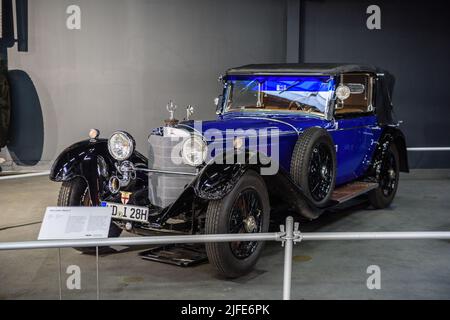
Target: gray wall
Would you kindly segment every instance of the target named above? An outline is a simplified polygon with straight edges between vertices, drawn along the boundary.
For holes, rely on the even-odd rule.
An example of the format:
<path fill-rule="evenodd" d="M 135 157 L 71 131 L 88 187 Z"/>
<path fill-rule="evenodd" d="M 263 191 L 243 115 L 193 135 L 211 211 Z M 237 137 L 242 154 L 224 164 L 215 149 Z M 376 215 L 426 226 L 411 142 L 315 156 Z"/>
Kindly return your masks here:
<path fill-rule="evenodd" d="M 386 0 L 368 1 L 345 0 L 341 1 L 323 0 L 319 1 L 309 0 L 301 0 L 300 37 L 300 55 L 303 62 L 358 62 L 376 65 L 386 69 L 395 75 L 397 81 L 393 99 L 397 118 L 404 121 L 403 129 L 406 135 L 408 146 L 415 147 L 450 146 L 450 91 L 447 87 L 450 70 L 450 30 L 448 5 L 446 1 L 411 2 Z M 421 152 L 409 153 L 411 168 L 450 168 L 450 152 Z M 381 7 L 381 30 L 368 30 L 366 26 L 366 10 L 368 6 L 375 3 Z"/>
<path fill-rule="evenodd" d="M 45 145 L 40 165 L 47 166 L 63 148 L 78 140 L 85 139 L 90 127 L 100 128 L 103 136 L 107 136 L 117 129 L 127 130 L 136 137 L 139 149 L 146 153 L 145 143 L 150 129 L 161 124 L 168 114 L 164 107 L 171 98 L 180 106 L 176 117 L 183 118 L 186 104 L 196 105 L 196 120 L 215 117 L 213 99 L 221 89 L 216 78 L 227 68 L 248 63 L 283 62 L 286 56 L 286 1 L 268 0 L 192 0 L 188 1 L 178 0 L 32 0 L 30 4 L 29 20 L 30 36 L 29 53 L 17 53 L 15 49 L 10 51 L 10 69 L 19 68 L 29 73 L 34 82 L 40 97 L 44 120 Z M 66 28 L 66 7 L 72 4 L 80 5 L 82 12 L 82 30 L 72 32 Z"/>

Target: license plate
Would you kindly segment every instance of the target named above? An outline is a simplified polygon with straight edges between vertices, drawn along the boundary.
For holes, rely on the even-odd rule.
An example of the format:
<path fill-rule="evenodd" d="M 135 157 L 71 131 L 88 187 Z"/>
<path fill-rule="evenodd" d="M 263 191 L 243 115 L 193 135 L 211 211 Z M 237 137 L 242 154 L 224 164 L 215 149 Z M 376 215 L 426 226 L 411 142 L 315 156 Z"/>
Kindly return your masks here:
<path fill-rule="evenodd" d="M 148 215 L 149 211 L 148 208 L 129 205 L 124 205 L 116 203 L 106 202 L 102 202 L 100 206 L 107 207 L 112 207 L 112 218 L 115 219 L 140 222 L 144 223 L 148 223 Z"/>

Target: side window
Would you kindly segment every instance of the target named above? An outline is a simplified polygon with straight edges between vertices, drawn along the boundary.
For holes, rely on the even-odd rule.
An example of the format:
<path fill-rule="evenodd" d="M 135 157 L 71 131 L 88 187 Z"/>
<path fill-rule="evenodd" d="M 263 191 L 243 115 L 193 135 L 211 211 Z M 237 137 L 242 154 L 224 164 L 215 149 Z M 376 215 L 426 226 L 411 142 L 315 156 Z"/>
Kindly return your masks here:
<path fill-rule="evenodd" d="M 366 74 L 347 74 L 341 76 L 340 84 L 346 86 L 350 88 L 352 92 L 348 98 L 342 101 L 337 99 L 335 111 L 335 115 L 342 115 L 361 114 L 373 112 L 373 84 L 374 80 L 373 76 Z"/>

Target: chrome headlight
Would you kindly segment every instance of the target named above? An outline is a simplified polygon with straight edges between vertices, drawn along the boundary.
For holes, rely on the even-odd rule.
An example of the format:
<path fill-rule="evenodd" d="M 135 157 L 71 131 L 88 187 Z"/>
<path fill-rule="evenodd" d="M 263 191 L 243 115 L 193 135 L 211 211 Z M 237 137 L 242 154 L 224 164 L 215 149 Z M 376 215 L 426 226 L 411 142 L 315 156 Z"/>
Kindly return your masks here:
<path fill-rule="evenodd" d="M 195 135 L 189 138 L 183 143 L 182 152 L 181 151 L 183 162 L 191 166 L 199 166 L 205 161 L 207 153 L 207 145 L 200 136 L 195 136 Z"/>
<path fill-rule="evenodd" d="M 114 133 L 109 139 L 108 142 L 108 147 L 109 151 L 113 158 L 119 161 L 123 161 L 128 159 L 133 153 L 135 148 L 135 142 L 131 135 L 123 131 L 119 131 Z"/>

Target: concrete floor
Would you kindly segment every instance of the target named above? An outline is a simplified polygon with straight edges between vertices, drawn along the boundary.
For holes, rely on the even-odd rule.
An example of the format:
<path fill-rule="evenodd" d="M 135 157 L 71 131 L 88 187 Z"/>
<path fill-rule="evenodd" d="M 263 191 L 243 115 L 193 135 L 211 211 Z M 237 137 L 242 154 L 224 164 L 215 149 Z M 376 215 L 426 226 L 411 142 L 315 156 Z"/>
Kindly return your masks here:
<path fill-rule="evenodd" d="M 427 240 L 379 241 L 350 241 L 306 242 L 295 246 L 294 252 L 292 294 L 292 299 L 450 299 L 450 258 L 449 241 Z M 143 248 L 127 249 L 117 253 L 100 257 L 100 278 L 101 298 L 106 299 L 278 299 L 282 297 L 283 251 L 278 243 L 268 243 L 255 271 L 246 277 L 231 282 L 217 278 L 211 266 L 207 264 L 187 269 L 142 260 L 136 255 Z M 407 176 L 403 175 L 397 198 L 391 208 L 377 211 L 358 205 L 326 214 L 314 222 L 302 224 L 301 231 L 450 231 L 450 171 L 417 171 Z M 0 242 L 36 239 L 45 207 L 55 205 L 59 185 L 49 181 L 44 177 L 0 181 Z M 57 249 L 47 250 L 0 252 L 0 299 L 58 299 L 58 280 Z M 70 265 L 77 265 L 82 269 L 81 290 L 63 290 L 63 299 L 96 299 L 95 276 L 95 257 L 80 254 L 72 249 L 62 249 L 63 272 Z M 366 270 L 371 264 L 381 267 L 381 290 L 369 290 L 366 285 L 367 275 Z M 67 275 L 63 274 L 64 288 Z"/>

